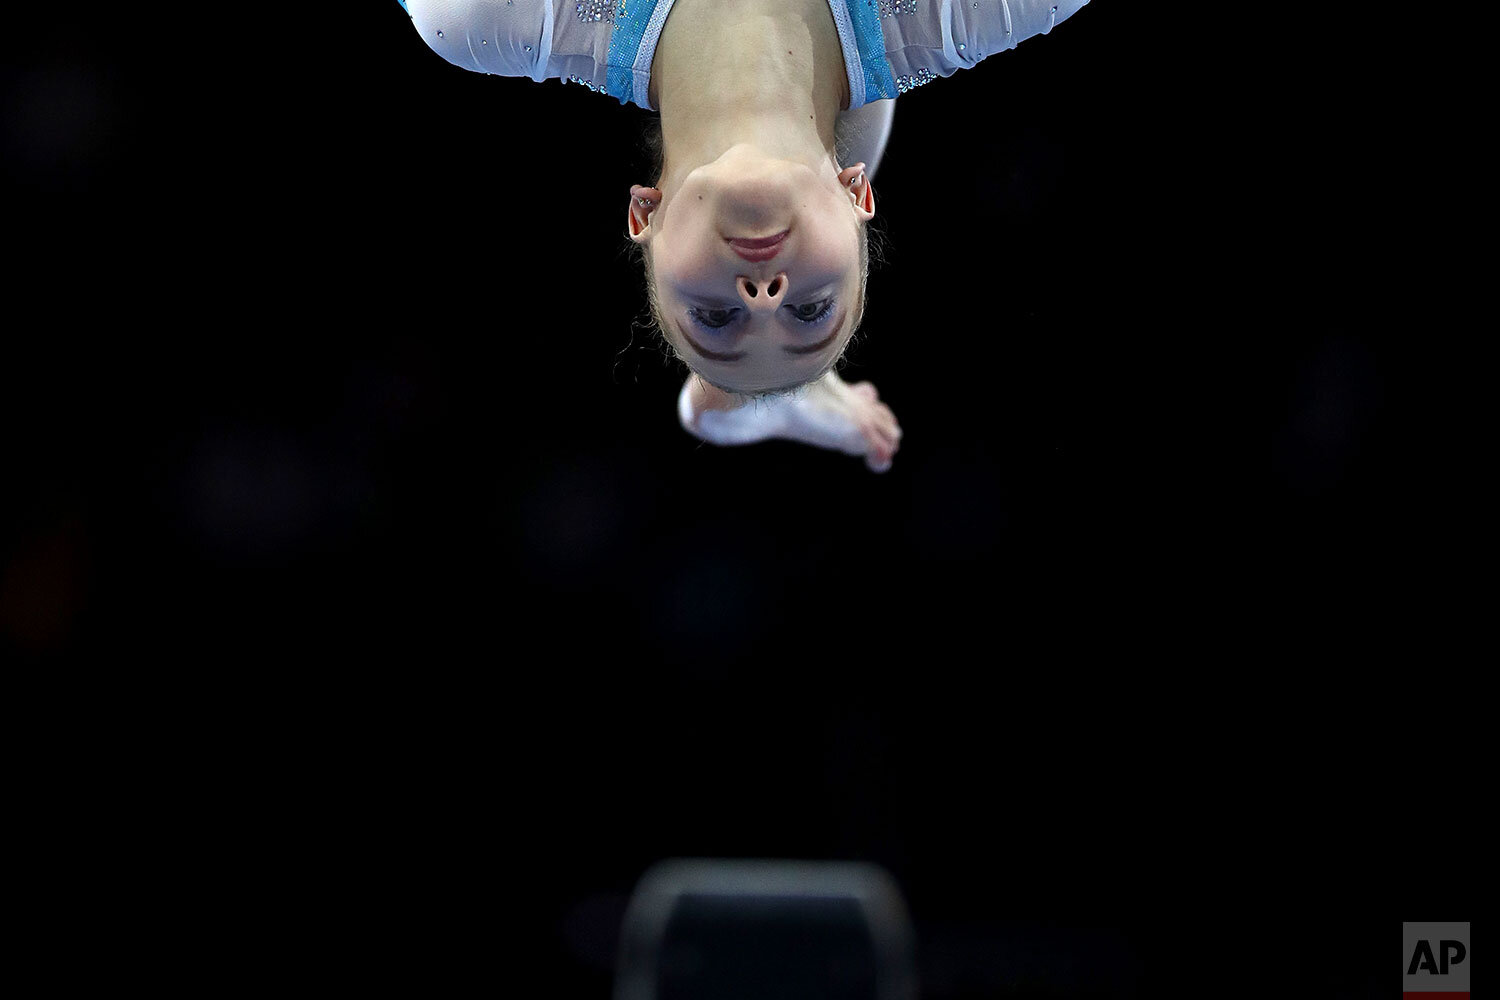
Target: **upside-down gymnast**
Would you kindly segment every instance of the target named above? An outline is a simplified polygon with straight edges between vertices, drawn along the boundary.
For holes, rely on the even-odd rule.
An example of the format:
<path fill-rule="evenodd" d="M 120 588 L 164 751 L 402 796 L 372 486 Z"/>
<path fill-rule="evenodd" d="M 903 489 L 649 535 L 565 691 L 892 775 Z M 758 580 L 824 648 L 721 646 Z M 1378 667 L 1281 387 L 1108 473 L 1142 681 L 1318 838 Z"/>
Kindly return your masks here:
<path fill-rule="evenodd" d="M 447 61 L 482 74 L 566 80 L 659 114 L 659 132 L 646 137 L 658 160 L 651 185 L 631 185 L 626 228 L 644 269 L 651 312 L 660 334 L 690 371 L 678 399 L 679 421 L 692 435 L 720 446 L 786 438 L 859 456 L 876 472 L 889 470 L 903 432 L 870 381 L 847 385 L 834 370 L 863 319 L 868 271 L 868 224 L 876 212 L 872 181 L 887 142 L 897 95 L 1048 32 L 1089 0 L 604 0 L 401 0 L 422 40 Z"/>

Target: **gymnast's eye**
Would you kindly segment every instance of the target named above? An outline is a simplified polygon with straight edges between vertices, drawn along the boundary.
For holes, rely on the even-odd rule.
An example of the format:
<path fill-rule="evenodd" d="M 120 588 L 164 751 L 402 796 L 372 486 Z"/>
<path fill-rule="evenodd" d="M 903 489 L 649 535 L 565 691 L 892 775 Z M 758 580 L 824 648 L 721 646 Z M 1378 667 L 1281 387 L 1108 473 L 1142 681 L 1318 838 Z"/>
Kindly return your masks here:
<path fill-rule="evenodd" d="M 792 308 L 793 314 L 798 320 L 809 325 L 818 323 L 825 319 L 833 310 L 835 302 L 832 297 L 821 302 L 806 304 Z"/>
<path fill-rule="evenodd" d="M 689 315 L 699 326 L 709 329 L 719 329 L 728 324 L 739 308 L 702 310 L 694 308 L 689 310 Z"/>

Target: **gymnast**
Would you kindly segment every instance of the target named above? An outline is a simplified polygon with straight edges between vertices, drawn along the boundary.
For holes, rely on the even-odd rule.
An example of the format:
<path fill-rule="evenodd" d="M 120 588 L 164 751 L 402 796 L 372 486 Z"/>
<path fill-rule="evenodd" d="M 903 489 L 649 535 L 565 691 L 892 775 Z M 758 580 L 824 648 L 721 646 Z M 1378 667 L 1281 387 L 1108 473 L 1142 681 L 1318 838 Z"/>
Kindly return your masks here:
<path fill-rule="evenodd" d="M 727 445 L 786 438 L 859 456 L 877 473 L 889 470 L 903 431 L 870 381 L 847 385 L 835 370 L 864 316 L 869 253 L 868 225 L 876 212 L 872 181 L 888 139 L 896 96 L 1051 30 L 1088 0 L 552 0 L 401 0 L 422 40 L 449 62 L 477 73 L 569 81 L 659 114 L 659 134 L 647 138 L 658 159 L 651 184 L 630 186 L 626 233 L 643 266 L 651 312 L 660 335 L 690 371 L 678 399 L 679 420 L 688 432 L 709 443 Z"/>

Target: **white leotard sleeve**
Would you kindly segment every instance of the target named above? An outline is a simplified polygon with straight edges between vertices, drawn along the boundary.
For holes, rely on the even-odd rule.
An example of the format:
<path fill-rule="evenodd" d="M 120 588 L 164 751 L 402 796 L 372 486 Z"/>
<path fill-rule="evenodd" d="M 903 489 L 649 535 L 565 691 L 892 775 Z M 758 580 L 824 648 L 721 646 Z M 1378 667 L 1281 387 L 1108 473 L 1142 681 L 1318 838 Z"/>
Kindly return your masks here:
<path fill-rule="evenodd" d="M 681 390 L 678 405 L 680 423 L 690 433 L 704 441 L 721 446 L 747 444 L 773 438 L 786 437 L 795 424 L 797 439 L 809 444 L 854 455 L 864 455 L 870 448 L 859 428 L 847 417 L 818 404 L 817 398 L 804 388 L 789 395 L 756 401 L 731 410 L 704 410 L 694 422 L 690 398 L 690 379 Z"/>
<path fill-rule="evenodd" d="M 425 43 L 450 63 L 470 71 L 506 76 L 524 76 L 539 82 L 546 79 L 554 28 L 555 9 L 553 0 L 406 0 L 405 5 L 415 28 Z"/>
<path fill-rule="evenodd" d="M 954 44 L 953 55 L 963 64 L 971 64 L 996 53 L 1014 48 L 1026 39 L 1044 34 L 1086 5 L 1089 0 L 1002 0 L 975 5 L 955 0 L 952 9 L 956 16 L 950 24 L 952 40 L 945 36 L 945 49 Z M 964 42 L 965 48 L 961 53 L 956 51 L 956 41 Z"/>

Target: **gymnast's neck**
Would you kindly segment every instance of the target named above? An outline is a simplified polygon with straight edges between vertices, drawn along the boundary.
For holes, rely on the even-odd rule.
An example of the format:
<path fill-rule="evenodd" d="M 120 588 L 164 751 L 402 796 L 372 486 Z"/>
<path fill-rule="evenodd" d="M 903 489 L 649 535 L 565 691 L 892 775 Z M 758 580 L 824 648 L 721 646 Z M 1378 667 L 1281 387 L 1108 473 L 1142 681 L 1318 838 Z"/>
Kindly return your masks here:
<path fill-rule="evenodd" d="M 749 142 L 771 157 L 803 162 L 818 172 L 834 158 L 834 135 L 838 112 L 849 105 L 849 88 L 842 51 L 827 0 L 675 0 L 658 42 L 652 65 L 649 99 L 660 112 L 667 174 L 687 171 L 716 159 L 733 146 Z"/>

